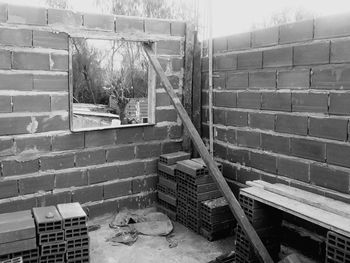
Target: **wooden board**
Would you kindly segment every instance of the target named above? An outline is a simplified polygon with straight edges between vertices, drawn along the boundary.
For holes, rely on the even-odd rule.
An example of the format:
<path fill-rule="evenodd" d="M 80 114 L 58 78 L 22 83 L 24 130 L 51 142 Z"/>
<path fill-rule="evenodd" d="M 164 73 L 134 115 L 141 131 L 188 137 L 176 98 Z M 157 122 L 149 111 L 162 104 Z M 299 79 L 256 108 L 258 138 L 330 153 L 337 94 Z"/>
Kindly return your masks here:
<path fill-rule="evenodd" d="M 189 135 L 192 140 L 193 144 L 199 153 L 206 165 L 211 175 L 229 204 L 231 210 L 237 221 L 242 227 L 256 252 L 258 257 L 261 262 L 266 262 L 270 263 L 274 262 L 254 229 L 247 218 L 239 203 L 233 194 L 226 181 L 208 151 L 192 122 L 181 102 L 164 72 L 159 62 L 150 45 L 144 42 L 144 50 L 152 65 L 162 81 L 169 96 Z"/>
<path fill-rule="evenodd" d="M 306 220 L 313 223 L 321 226 L 328 229 L 346 236 L 350 236 L 350 219 L 324 210 L 289 198 L 278 194 L 276 194 L 259 187 L 250 187 L 241 189 L 240 193 L 260 202 L 276 208 L 283 211 Z"/>

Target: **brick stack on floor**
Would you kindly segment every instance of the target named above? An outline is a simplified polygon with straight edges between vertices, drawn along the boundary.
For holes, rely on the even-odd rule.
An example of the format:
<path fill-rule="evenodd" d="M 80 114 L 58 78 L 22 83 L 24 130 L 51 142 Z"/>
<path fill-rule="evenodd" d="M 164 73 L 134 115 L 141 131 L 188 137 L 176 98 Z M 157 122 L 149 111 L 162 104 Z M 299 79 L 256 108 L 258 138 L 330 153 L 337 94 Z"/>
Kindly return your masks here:
<path fill-rule="evenodd" d="M 1 214 L 0 217 L 0 262 L 13 263 L 23 262 L 26 263 L 38 263 L 39 253 L 37 246 L 37 240 L 36 236 L 35 223 L 31 211 L 27 211 L 23 211 L 11 213 Z"/>
<path fill-rule="evenodd" d="M 67 249 L 65 257 L 67 263 L 89 263 L 89 240 L 87 224 L 87 215 L 81 207 L 79 203 L 71 203 L 67 204 L 60 204 L 56 206 L 62 218 L 63 222 L 63 227 L 65 235 L 65 241 L 67 244 Z"/>
<path fill-rule="evenodd" d="M 178 221 L 192 230 L 197 233 L 199 233 L 201 224 L 200 217 L 200 212 L 201 202 L 207 200 L 219 197 L 221 197 L 221 193 L 208 172 L 208 170 L 201 159 L 194 159 L 190 160 L 178 161 L 176 169 L 176 178 L 178 185 L 178 192 L 177 215 Z"/>
<path fill-rule="evenodd" d="M 159 181 L 158 186 L 158 204 L 159 202 L 158 210 L 164 213 L 169 216 L 169 218 L 175 221 L 177 216 L 176 215 L 177 211 L 176 206 L 177 208 L 177 184 L 175 176 L 176 163 L 177 161 L 186 160 L 190 158 L 190 154 L 185 152 L 174 152 L 176 153 L 165 154 L 161 155 L 159 159 L 158 168 Z"/>
<path fill-rule="evenodd" d="M 326 249 L 326 258 L 325 262 L 328 263 L 337 263 L 350 262 L 350 238 L 336 233 L 331 231 L 330 230 L 327 234 Z"/>
<path fill-rule="evenodd" d="M 54 206 L 47 207 L 33 208 L 33 214 L 35 219 L 40 256 L 39 263 L 49 263 L 53 262 L 58 263 L 65 262 L 66 245 L 65 238 L 61 216 L 57 210 Z"/>
<path fill-rule="evenodd" d="M 213 199 L 202 202 L 200 212 L 201 226 L 200 231 L 201 235 L 205 237 L 210 241 L 211 241 L 226 237 L 233 234 L 233 230 L 236 224 L 234 217 L 228 205 L 228 203 L 224 197 Z"/>
<path fill-rule="evenodd" d="M 281 213 L 274 208 L 259 202 L 241 193 L 239 196 L 239 202 L 247 217 L 259 236 L 272 258 L 276 262 L 279 260 L 278 255 L 280 250 L 281 236 Z M 246 263 L 259 262 L 259 261 L 249 240 L 240 225 L 237 225 L 236 238 L 236 263 Z"/>

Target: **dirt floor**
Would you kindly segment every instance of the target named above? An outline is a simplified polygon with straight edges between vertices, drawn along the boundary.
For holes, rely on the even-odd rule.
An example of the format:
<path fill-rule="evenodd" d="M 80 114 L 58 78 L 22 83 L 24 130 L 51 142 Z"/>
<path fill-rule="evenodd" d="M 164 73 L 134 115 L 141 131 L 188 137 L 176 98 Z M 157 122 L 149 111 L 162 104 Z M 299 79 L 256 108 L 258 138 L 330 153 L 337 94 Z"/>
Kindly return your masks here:
<path fill-rule="evenodd" d="M 222 240 L 211 242 L 193 232 L 177 222 L 173 223 L 174 228 L 172 240 L 176 240 L 178 245 L 173 248 L 169 248 L 169 243 L 165 237 L 139 236 L 137 241 L 133 245 L 129 246 L 121 244 L 113 244 L 106 242 L 106 238 L 111 237 L 115 231 L 109 227 L 109 223 L 114 216 L 110 215 L 92 220 L 89 224 L 97 224 L 102 225 L 100 229 L 90 233 L 90 255 L 92 263 L 170 263 L 205 263 L 214 259 L 224 253 L 231 251 L 234 245 L 234 238 L 230 237 Z"/>

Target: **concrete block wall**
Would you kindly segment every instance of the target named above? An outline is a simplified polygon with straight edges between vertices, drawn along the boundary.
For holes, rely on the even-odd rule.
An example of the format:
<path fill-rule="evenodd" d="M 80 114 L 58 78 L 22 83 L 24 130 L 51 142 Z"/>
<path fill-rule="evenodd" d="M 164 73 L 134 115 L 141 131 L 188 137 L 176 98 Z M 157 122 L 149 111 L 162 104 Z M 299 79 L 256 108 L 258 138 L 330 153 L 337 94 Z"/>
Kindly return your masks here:
<path fill-rule="evenodd" d="M 225 164 L 225 178 L 243 183 L 249 180 L 259 179 L 291 185 L 349 202 L 350 154 L 349 126 L 350 112 L 350 14 L 338 16 L 324 17 L 231 36 L 217 38 L 213 40 L 214 51 L 213 60 L 214 65 L 213 94 L 214 146 L 215 156 Z M 208 142 L 208 57 L 203 57 L 202 62 L 202 104 L 203 134 Z"/>
<path fill-rule="evenodd" d="M 164 69 L 181 97 L 182 92 L 185 31 L 185 23 L 176 21 L 156 20 L 118 16 L 76 13 L 64 10 L 24 7 L 1 4 L 0 9 L 1 19 L 0 34 L 0 163 L 1 170 L 0 183 L 0 213 L 8 212 L 40 206 L 69 202 L 81 202 L 89 211 L 90 215 L 94 216 L 123 207 L 135 208 L 149 205 L 154 201 L 157 180 L 156 169 L 157 160 L 160 154 L 182 150 L 182 125 L 162 85 L 157 80 L 156 87 L 156 124 L 151 126 L 124 128 L 71 133 L 69 126 L 69 88 L 68 77 L 69 47 L 68 40 L 71 32 L 90 35 L 99 34 L 110 37 L 126 36 L 155 40 L 155 49 Z"/>

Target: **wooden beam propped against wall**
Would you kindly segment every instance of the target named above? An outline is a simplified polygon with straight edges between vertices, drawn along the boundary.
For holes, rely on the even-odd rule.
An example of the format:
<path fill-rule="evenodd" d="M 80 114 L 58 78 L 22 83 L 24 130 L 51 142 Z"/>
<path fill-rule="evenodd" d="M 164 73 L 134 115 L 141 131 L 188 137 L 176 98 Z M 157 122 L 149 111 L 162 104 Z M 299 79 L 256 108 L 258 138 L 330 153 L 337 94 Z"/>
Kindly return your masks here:
<path fill-rule="evenodd" d="M 180 100 L 176 94 L 171 84 L 165 74 L 152 48 L 148 43 L 144 43 L 144 49 L 154 69 L 159 76 L 176 110 L 182 121 L 184 126 L 187 130 L 189 135 L 192 140 L 193 144 L 199 153 L 206 165 L 211 175 L 222 193 L 228 202 L 229 206 L 237 221 L 242 227 L 254 248 L 261 262 L 272 263 L 273 261 L 258 235 L 248 220 L 238 201 L 233 194 L 227 183 L 204 144 L 200 136 L 187 113 Z"/>

